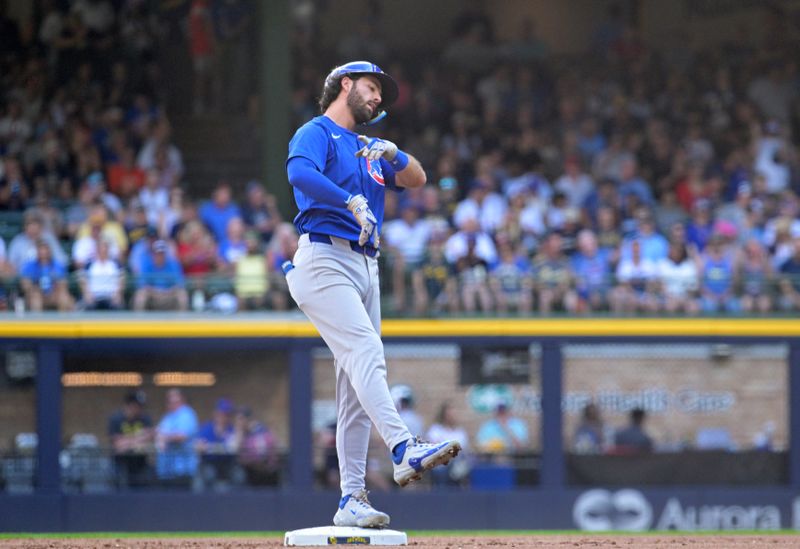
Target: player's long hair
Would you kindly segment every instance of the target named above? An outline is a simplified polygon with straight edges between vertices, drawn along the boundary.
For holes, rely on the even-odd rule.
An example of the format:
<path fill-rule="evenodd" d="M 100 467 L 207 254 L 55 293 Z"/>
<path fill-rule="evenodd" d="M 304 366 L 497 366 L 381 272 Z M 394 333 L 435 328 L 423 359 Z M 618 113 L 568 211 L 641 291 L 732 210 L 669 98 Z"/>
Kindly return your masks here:
<path fill-rule="evenodd" d="M 346 76 L 354 82 L 361 76 L 358 75 L 345 74 L 331 78 L 327 78 L 323 87 L 323 90 L 318 102 L 321 115 L 325 112 L 333 101 L 337 98 L 342 89 L 341 82 L 342 78 Z"/>

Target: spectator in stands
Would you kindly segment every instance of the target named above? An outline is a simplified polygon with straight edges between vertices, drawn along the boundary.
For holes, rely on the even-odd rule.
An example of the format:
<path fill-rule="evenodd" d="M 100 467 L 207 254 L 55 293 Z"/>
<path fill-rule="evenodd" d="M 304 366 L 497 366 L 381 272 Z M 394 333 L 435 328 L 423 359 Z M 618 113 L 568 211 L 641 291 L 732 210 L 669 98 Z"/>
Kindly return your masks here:
<path fill-rule="evenodd" d="M 20 284 L 23 291 L 28 309 L 34 312 L 40 312 L 47 308 L 54 308 L 61 312 L 73 310 L 74 302 L 69 292 L 66 266 L 53 258 L 49 244 L 41 239 L 36 242 L 36 258 L 24 264 L 20 270 Z"/>
<path fill-rule="evenodd" d="M 496 405 L 493 417 L 482 424 L 477 432 L 476 439 L 477 447 L 484 452 L 499 454 L 511 454 L 525 449 L 528 445 L 529 441 L 528 426 L 523 420 L 512 415 L 508 403 L 501 402 Z"/>
<path fill-rule="evenodd" d="M 716 216 L 717 220 L 724 220 L 732 223 L 735 227 L 744 228 L 748 225 L 748 211 L 752 202 L 752 185 L 745 181 L 738 184 L 734 202 L 729 202 L 722 205 L 717 209 Z M 746 235 L 741 237 L 746 238 Z"/>
<path fill-rule="evenodd" d="M 765 245 L 773 250 L 772 261 L 774 267 L 779 268 L 794 252 L 793 240 L 800 236 L 800 218 L 796 198 L 793 194 L 786 193 L 777 207 L 778 212 L 766 222 L 763 231 L 762 239 Z"/>
<path fill-rule="evenodd" d="M 234 274 L 237 262 L 248 253 L 248 248 L 245 239 L 245 225 L 241 218 L 235 217 L 229 220 L 225 237 L 220 241 L 218 249 L 219 263 L 221 269 L 228 274 Z"/>
<path fill-rule="evenodd" d="M 282 220 L 280 212 L 277 207 L 277 202 L 274 195 L 266 192 L 263 185 L 254 179 L 248 183 L 246 187 L 246 198 L 241 210 L 242 218 L 247 227 L 257 231 L 263 243 L 268 243 L 272 237 L 275 230 Z"/>
<path fill-rule="evenodd" d="M 469 463 L 466 457 L 470 450 L 470 443 L 469 436 L 465 428 L 459 424 L 456 414 L 451 403 L 445 399 L 440 406 L 434 422 L 429 428 L 424 438 L 433 443 L 455 440 L 460 443 L 462 450 L 462 459 L 452 461 L 444 468 L 440 467 L 431 471 L 431 477 L 434 485 L 457 485 L 461 483 L 467 478 L 469 471 Z"/>
<path fill-rule="evenodd" d="M 388 221 L 383 227 L 382 236 L 382 243 L 387 252 L 388 260 L 392 270 L 392 291 L 394 300 L 395 310 L 401 312 L 406 311 L 406 292 L 411 273 L 415 272 L 421 265 L 431 232 L 430 225 L 426 219 L 421 218 L 421 206 L 414 203 L 408 203 L 402 209 L 400 218 Z"/>
<path fill-rule="evenodd" d="M 131 249 L 133 249 L 139 241 L 146 238 L 151 227 L 147 219 L 147 214 L 144 208 L 136 197 L 129 201 L 125 217 L 123 221 L 123 226 Z"/>
<path fill-rule="evenodd" d="M 630 241 L 631 256 L 623 257 L 617 265 L 616 276 L 617 285 L 612 292 L 611 300 L 612 310 L 617 313 L 655 312 L 658 306 L 654 293 L 654 283 L 656 279 L 656 263 L 644 257 L 641 242 L 637 239 Z"/>
<path fill-rule="evenodd" d="M 156 240 L 152 245 L 151 253 L 144 257 L 141 270 L 137 278 L 137 289 L 134 295 L 133 303 L 135 311 L 143 311 L 149 309 L 186 311 L 188 306 L 188 299 L 183 272 L 177 260 L 169 256 L 168 245 L 164 240 Z"/>
<path fill-rule="evenodd" d="M 549 314 L 555 310 L 575 311 L 577 306 L 577 297 L 572 287 L 573 283 L 573 274 L 568 261 L 562 251 L 562 238 L 557 232 L 550 232 L 545 237 L 541 245 L 540 251 L 534 259 L 533 264 L 534 288 L 540 314 Z"/>
<path fill-rule="evenodd" d="M 58 238 L 64 236 L 65 232 L 64 220 L 61 210 L 53 205 L 52 201 L 48 195 L 43 193 L 37 193 L 33 198 L 26 212 L 31 212 L 39 217 L 42 221 L 44 231 L 52 234 Z"/>
<path fill-rule="evenodd" d="M 493 240 L 490 235 L 480 230 L 479 220 L 475 217 L 469 217 L 464 220 L 460 230 L 453 234 L 447 241 L 444 249 L 445 257 L 450 264 L 455 266 L 459 260 L 468 254 L 470 241 L 474 243 L 474 255 L 488 265 L 493 265 L 497 258 L 496 248 Z"/>
<path fill-rule="evenodd" d="M 424 420 L 415 409 L 415 399 L 413 390 L 409 385 L 403 384 L 398 384 L 391 387 L 390 392 L 401 418 L 407 426 L 412 435 L 421 437 L 424 432 Z"/>
<path fill-rule="evenodd" d="M 630 177 L 635 177 L 636 169 L 635 164 L 631 165 L 630 162 L 635 162 L 633 154 L 625 147 L 625 137 L 623 133 L 619 131 L 615 131 L 610 137 L 609 143 L 607 148 L 596 155 L 592 167 L 592 174 L 595 180 L 599 180 L 608 179 L 614 181 L 623 181 L 623 166 L 628 162 L 626 175 Z M 631 189 L 635 188 L 639 191 L 642 192 L 638 184 L 628 184 Z"/>
<path fill-rule="evenodd" d="M 579 454 L 599 454 L 604 452 L 606 443 L 605 438 L 605 428 L 599 408 L 594 403 L 590 403 L 583 407 L 581 414 L 581 419 L 572 438 L 572 452 Z"/>
<path fill-rule="evenodd" d="M 122 204 L 117 196 L 107 191 L 105 178 L 98 165 L 98 169 L 93 171 L 87 175 L 85 180 L 91 192 L 93 201 L 100 203 L 106 208 L 107 214 L 111 220 L 116 220 L 121 217 L 123 210 Z"/>
<path fill-rule="evenodd" d="M 217 247 L 211 235 L 203 224 L 196 220 L 185 224 L 178 234 L 177 254 L 190 289 L 205 288 L 206 277 L 215 271 L 218 259 L 217 254 Z"/>
<path fill-rule="evenodd" d="M 198 477 L 203 487 L 214 486 L 221 482 L 233 481 L 236 474 L 235 468 L 237 464 L 233 419 L 235 409 L 231 401 L 225 398 L 221 398 L 217 401 L 212 418 L 201 426 L 194 441 L 196 450 L 200 458 Z"/>
<path fill-rule="evenodd" d="M 85 236 L 92 235 L 92 227 L 99 226 L 101 236 L 113 242 L 120 254 L 125 254 L 128 249 L 128 242 L 126 234 L 122 224 L 115 220 L 109 218 L 108 209 L 101 203 L 96 203 L 91 206 L 87 220 L 80 227 L 76 234 L 76 239 L 80 239 Z"/>
<path fill-rule="evenodd" d="M 735 294 L 735 278 L 734 261 L 731 251 L 726 249 L 723 238 L 719 235 L 713 235 L 710 240 L 705 253 L 701 256 L 700 263 L 701 282 L 700 289 L 701 303 L 703 311 L 707 313 L 717 313 L 721 312 L 736 313 L 740 311 L 740 303 Z"/>
<path fill-rule="evenodd" d="M 678 240 L 671 240 L 669 249 L 668 256 L 657 263 L 655 267 L 661 301 L 660 306 L 668 313 L 684 312 L 688 314 L 696 314 L 699 310 L 699 305 L 697 300 L 698 280 L 698 273 L 696 262 L 689 257 L 685 244 Z"/>
<path fill-rule="evenodd" d="M 103 224 L 101 218 L 95 217 L 89 221 L 90 232 L 75 241 L 72 248 L 72 258 L 73 266 L 78 270 L 83 270 L 90 263 L 96 261 L 99 257 L 99 250 L 101 241 L 105 242 L 109 258 L 112 262 L 118 261 L 120 256 L 119 249 L 114 241 L 102 234 Z"/>
<path fill-rule="evenodd" d="M 155 169 L 151 169 L 146 172 L 144 185 L 138 193 L 138 199 L 147 213 L 148 224 L 154 227 L 158 227 L 160 219 L 169 203 L 169 196 L 168 189 L 159 184 L 159 174 Z"/>
<path fill-rule="evenodd" d="M 41 240 L 47 243 L 50 248 L 52 258 L 61 265 L 66 265 L 68 259 L 59 242 L 53 234 L 44 230 L 41 218 L 35 212 L 25 213 L 23 224 L 23 232 L 15 236 L 9 244 L 8 259 L 12 266 L 18 271 L 27 263 L 37 258 L 37 243 Z"/>
<path fill-rule="evenodd" d="M 617 214 L 615 208 L 610 206 L 602 206 L 597 209 L 596 237 L 598 244 L 598 248 L 604 252 L 607 256 L 610 266 L 615 266 L 619 260 L 622 240 L 622 235 L 617 223 Z"/>
<path fill-rule="evenodd" d="M 197 457 L 193 445 L 198 429 L 198 422 L 196 413 L 187 403 L 182 391 L 174 387 L 166 392 L 166 405 L 167 411 L 156 427 L 155 436 L 155 444 L 157 452 L 156 467 L 156 472 L 159 478 L 164 480 L 179 479 L 187 480 L 195 474 L 197 467 Z"/>
<path fill-rule="evenodd" d="M 132 147 L 126 146 L 123 150 L 119 161 L 110 165 L 107 169 L 108 186 L 110 191 L 125 201 L 137 195 L 145 184 L 147 173 L 135 164 L 135 152 Z"/>
<path fill-rule="evenodd" d="M 238 303 L 237 310 L 254 310 L 263 309 L 267 302 L 269 287 L 268 261 L 261 248 L 261 241 L 257 233 L 248 230 L 244 238 L 247 249 L 245 255 L 238 259 L 235 264 L 234 288 Z"/>
<path fill-rule="evenodd" d="M 634 453 L 651 452 L 653 449 L 653 442 L 651 438 L 644 429 L 646 414 L 645 410 L 641 408 L 635 408 L 630 413 L 630 421 L 628 426 L 617 431 L 614 437 L 615 453 Z"/>
<path fill-rule="evenodd" d="M 340 485 L 340 477 L 338 457 L 336 450 L 336 422 L 333 420 L 325 425 L 315 433 L 315 444 L 321 451 L 321 462 L 317 470 L 320 478 L 321 483 L 324 488 L 334 488 L 338 489 Z"/>
<path fill-rule="evenodd" d="M 477 241 L 475 235 L 467 235 L 466 245 L 467 245 L 466 253 L 456 261 L 454 268 L 457 277 L 463 310 L 468 313 L 476 312 L 478 305 L 484 313 L 492 313 L 493 303 L 488 283 L 489 263 L 476 253 Z"/>
<path fill-rule="evenodd" d="M 73 200 L 67 208 L 64 215 L 66 226 L 66 238 L 74 239 L 82 226 L 87 221 L 91 209 L 94 203 L 93 191 L 89 187 L 87 183 L 83 182 L 77 190 L 77 200 Z"/>
<path fill-rule="evenodd" d="M 749 239 L 735 258 L 734 277 L 741 285 L 741 307 L 743 312 L 750 313 L 756 312 L 761 313 L 769 313 L 772 309 L 772 289 L 773 270 L 768 260 L 767 252 L 757 239 Z"/>
<path fill-rule="evenodd" d="M 241 407 L 236 413 L 234 420 L 234 428 L 232 438 L 232 444 L 238 453 L 238 463 L 244 470 L 248 485 L 277 485 L 280 477 L 278 448 L 276 439 L 267 426 L 253 417 L 252 410 L 248 407 Z"/>
<path fill-rule="evenodd" d="M 227 229 L 231 219 L 236 218 L 241 218 L 241 213 L 238 206 L 232 201 L 231 186 L 225 181 L 221 181 L 216 187 L 212 195 L 212 200 L 202 204 L 199 210 L 199 216 L 202 221 L 209 229 L 217 242 L 222 242 L 226 237 Z"/>
<path fill-rule="evenodd" d="M 146 396 L 142 390 L 128 392 L 124 399 L 122 408 L 113 414 L 109 419 L 108 430 L 114 454 L 118 485 L 123 486 L 139 486 L 146 485 L 150 480 L 151 470 L 148 460 L 148 455 L 153 446 L 154 432 L 151 417 L 145 412 Z"/>
<path fill-rule="evenodd" d="M 278 226 L 267 248 L 267 267 L 269 274 L 270 299 L 271 307 L 275 310 L 286 310 L 289 306 L 291 299 L 285 277 L 282 270 L 283 263 L 293 257 L 298 245 L 298 237 L 297 232 L 293 224 L 284 222 Z"/>
<path fill-rule="evenodd" d="M 517 254 L 507 237 L 502 239 L 498 236 L 498 243 L 499 261 L 489 272 L 489 282 L 497 313 L 506 314 L 510 309 L 514 309 L 521 315 L 527 315 L 532 311 L 533 291 L 533 283 L 530 264 L 524 254 Z"/>
<path fill-rule="evenodd" d="M 8 310 L 9 302 L 6 286 L 8 282 L 15 274 L 15 269 L 8 260 L 5 242 L 0 236 L 0 310 Z"/>
<path fill-rule="evenodd" d="M 169 196 L 167 206 L 161 212 L 157 220 L 156 226 L 160 234 L 165 235 L 165 237 L 173 237 L 177 235 L 177 227 L 181 226 L 185 216 L 188 215 L 189 206 L 186 201 L 184 189 L 179 186 L 173 186 L 169 191 Z"/>
<path fill-rule="evenodd" d="M 70 199 L 72 195 L 72 181 L 74 174 L 67 160 L 67 156 L 57 136 L 53 133 L 50 137 L 46 137 L 42 145 L 43 157 L 37 161 L 32 170 L 32 186 L 35 192 L 42 193 L 54 197 Z"/>
<path fill-rule="evenodd" d="M 3 172 L 0 176 L 0 210 L 17 211 L 24 210 L 31 195 L 31 187 L 21 168 L 19 160 L 12 156 L 6 156 L 3 162 Z"/>
<path fill-rule="evenodd" d="M 599 248 L 596 236 L 592 231 L 585 229 L 578 234 L 577 242 L 578 250 L 572 257 L 572 267 L 575 278 L 575 288 L 577 296 L 577 305 L 576 312 L 585 312 L 598 311 L 607 308 L 611 286 L 611 276 L 609 254 L 606 250 Z"/>
<path fill-rule="evenodd" d="M 687 242 L 694 252 L 703 252 L 713 233 L 714 225 L 712 217 L 711 205 L 707 199 L 701 199 L 696 201 L 692 209 L 691 217 L 686 226 L 686 234 Z"/>
<path fill-rule="evenodd" d="M 116 260 L 111 257 L 110 251 L 112 244 L 107 240 L 99 238 L 96 245 L 97 247 L 96 256 L 87 263 L 83 269 L 79 280 L 82 294 L 82 306 L 87 309 L 94 310 L 116 310 L 124 308 L 125 273 Z"/>
<path fill-rule="evenodd" d="M 800 236 L 793 239 L 794 254 L 780 266 L 780 304 L 782 309 L 788 311 L 795 311 L 800 310 Z"/>
<path fill-rule="evenodd" d="M 483 179 L 476 179 L 472 184 L 468 197 L 460 202 L 453 213 L 453 221 L 456 226 L 463 227 L 468 219 L 477 219 L 482 230 L 491 235 L 500 228 L 507 208 L 505 200 L 497 193 L 493 191 L 493 184 L 488 176 Z"/>
<path fill-rule="evenodd" d="M 128 267 L 132 275 L 137 276 L 142 272 L 143 266 L 146 258 L 151 255 L 154 242 L 160 238 L 156 228 L 148 226 L 145 230 L 144 237 L 140 238 L 131 248 L 128 258 Z M 168 257 L 176 258 L 176 252 L 168 243 L 167 251 Z"/>
<path fill-rule="evenodd" d="M 640 208 L 635 212 L 636 228 L 634 236 L 626 239 L 622 244 L 621 255 L 621 259 L 629 259 L 632 255 L 632 248 L 634 240 L 639 243 L 642 259 L 652 262 L 657 262 L 667 256 L 668 246 L 668 242 L 666 238 L 656 231 L 655 222 L 651 213 L 646 208 Z"/>
<path fill-rule="evenodd" d="M 594 189 L 594 183 L 590 176 L 583 172 L 579 158 L 574 157 L 570 157 L 565 160 L 564 167 L 564 174 L 555 181 L 554 188 L 556 191 L 564 194 L 570 207 L 578 209 L 582 207 Z"/>
<path fill-rule="evenodd" d="M 138 154 L 137 159 L 137 166 L 145 171 L 154 170 L 159 174 L 160 185 L 169 187 L 177 183 L 185 172 L 181 151 L 171 142 L 171 125 L 166 117 L 162 116 L 153 121 L 150 126 L 149 135 Z"/>
<path fill-rule="evenodd" d="M 458 309 L 457 282 L 454 277 L 453 269 L 445 260 L 443 244 L 439 241 L 432 241 L 429 245 L 421 268 L 412 273 L 413 302 L 415 314 L 422 315 L 430 312 L 437 313 L 446 310 L 455 313 Z"/>

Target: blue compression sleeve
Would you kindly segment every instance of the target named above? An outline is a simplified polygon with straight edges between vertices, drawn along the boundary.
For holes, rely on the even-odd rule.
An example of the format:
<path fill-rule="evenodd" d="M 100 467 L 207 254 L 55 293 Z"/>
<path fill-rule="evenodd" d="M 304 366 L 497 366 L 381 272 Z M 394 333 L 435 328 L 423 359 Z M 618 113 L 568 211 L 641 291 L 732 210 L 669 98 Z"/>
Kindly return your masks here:
<path fill-rule="evenodd" d="M 350 195 L 327 177 L 318 171 L 312 161 L 307 158 L 298 156 L 290 159 L 287 165 L 287 174 L 290 183 L 306 195 L 315 200 L 337 207 L 344 207 Z"/>

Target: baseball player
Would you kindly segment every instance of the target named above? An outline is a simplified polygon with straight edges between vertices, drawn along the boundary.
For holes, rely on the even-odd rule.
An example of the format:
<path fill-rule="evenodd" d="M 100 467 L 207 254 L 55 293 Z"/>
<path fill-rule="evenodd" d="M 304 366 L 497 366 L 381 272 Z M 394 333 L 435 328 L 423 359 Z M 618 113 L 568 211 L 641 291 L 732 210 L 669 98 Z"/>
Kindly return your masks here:
<path fill-rule="evenodd" d="M 389 141 L 358 134 L 359 126 L 373 124 L 387 115 L 385 109 L 397 99 L 398 89 L 394 80 L 377 66 L 365 61 L 356 61 L 334 68 L 326 78 L 320 101 L 321 115 L 299 128 L 289 144 L 287 172 L 299 211 L 294 222 L 301 236 L 293 261 L 283 265 L 291 295 L 319 332 L 335 357 L 337 418 L 336 444 L 340 470 L 342 497 L 333 521 L 336 526 L 383 527 L 389 524 L 390 516 L 371 507 L 365 488 L 366 463 L 371 424 L 375 426 L 392 455 L 395 482 L 402 486 L 419 479 L 425 471 L 450 461 L 461 449 L 457 441 L 429 444 L 415 437 L 399 416 L 387 384 L 385 359 L 380 334 L 380 300 L 377 256 L 386 189 L 395 191 L 424 185 L 427 177 L 418 161 Z"/>

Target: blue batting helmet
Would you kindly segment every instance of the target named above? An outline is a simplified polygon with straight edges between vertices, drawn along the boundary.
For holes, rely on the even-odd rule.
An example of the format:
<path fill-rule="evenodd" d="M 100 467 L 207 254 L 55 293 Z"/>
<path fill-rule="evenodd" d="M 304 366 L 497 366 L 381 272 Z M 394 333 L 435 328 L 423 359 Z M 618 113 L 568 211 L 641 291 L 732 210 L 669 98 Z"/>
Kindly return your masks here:
<path fill-rule="evenodd" d="M 381 112 L 367 124 L 372 124 L 383 118 L 386 114 L 384 109 L 394 103 L 397 99 L 399 94 L 397 85 L 393 78 L 376 65 L 367 61 L 353 61 L 334 68 L 326 77 L 320 104 L 323 113 L 341 90 L 341 78 L 345 76 L 371 76 L 377 79 L 381 85 Z"/>
<path fill-rule="evenodd" d="M 382 86 L 381 94 L 382 98 L 381 107 L 387 107 L 394 103 L 398 96 L 398 88 L 393 78 L 386 73 L 378 65 L 365 61 L 353 61 L 340 66 L 333 69 L 326 79 L 326 84 L 333 79 L 338 79 L 344 76 L 355 75 L 365 75 L 372 76 L 378 79 Z"/>

